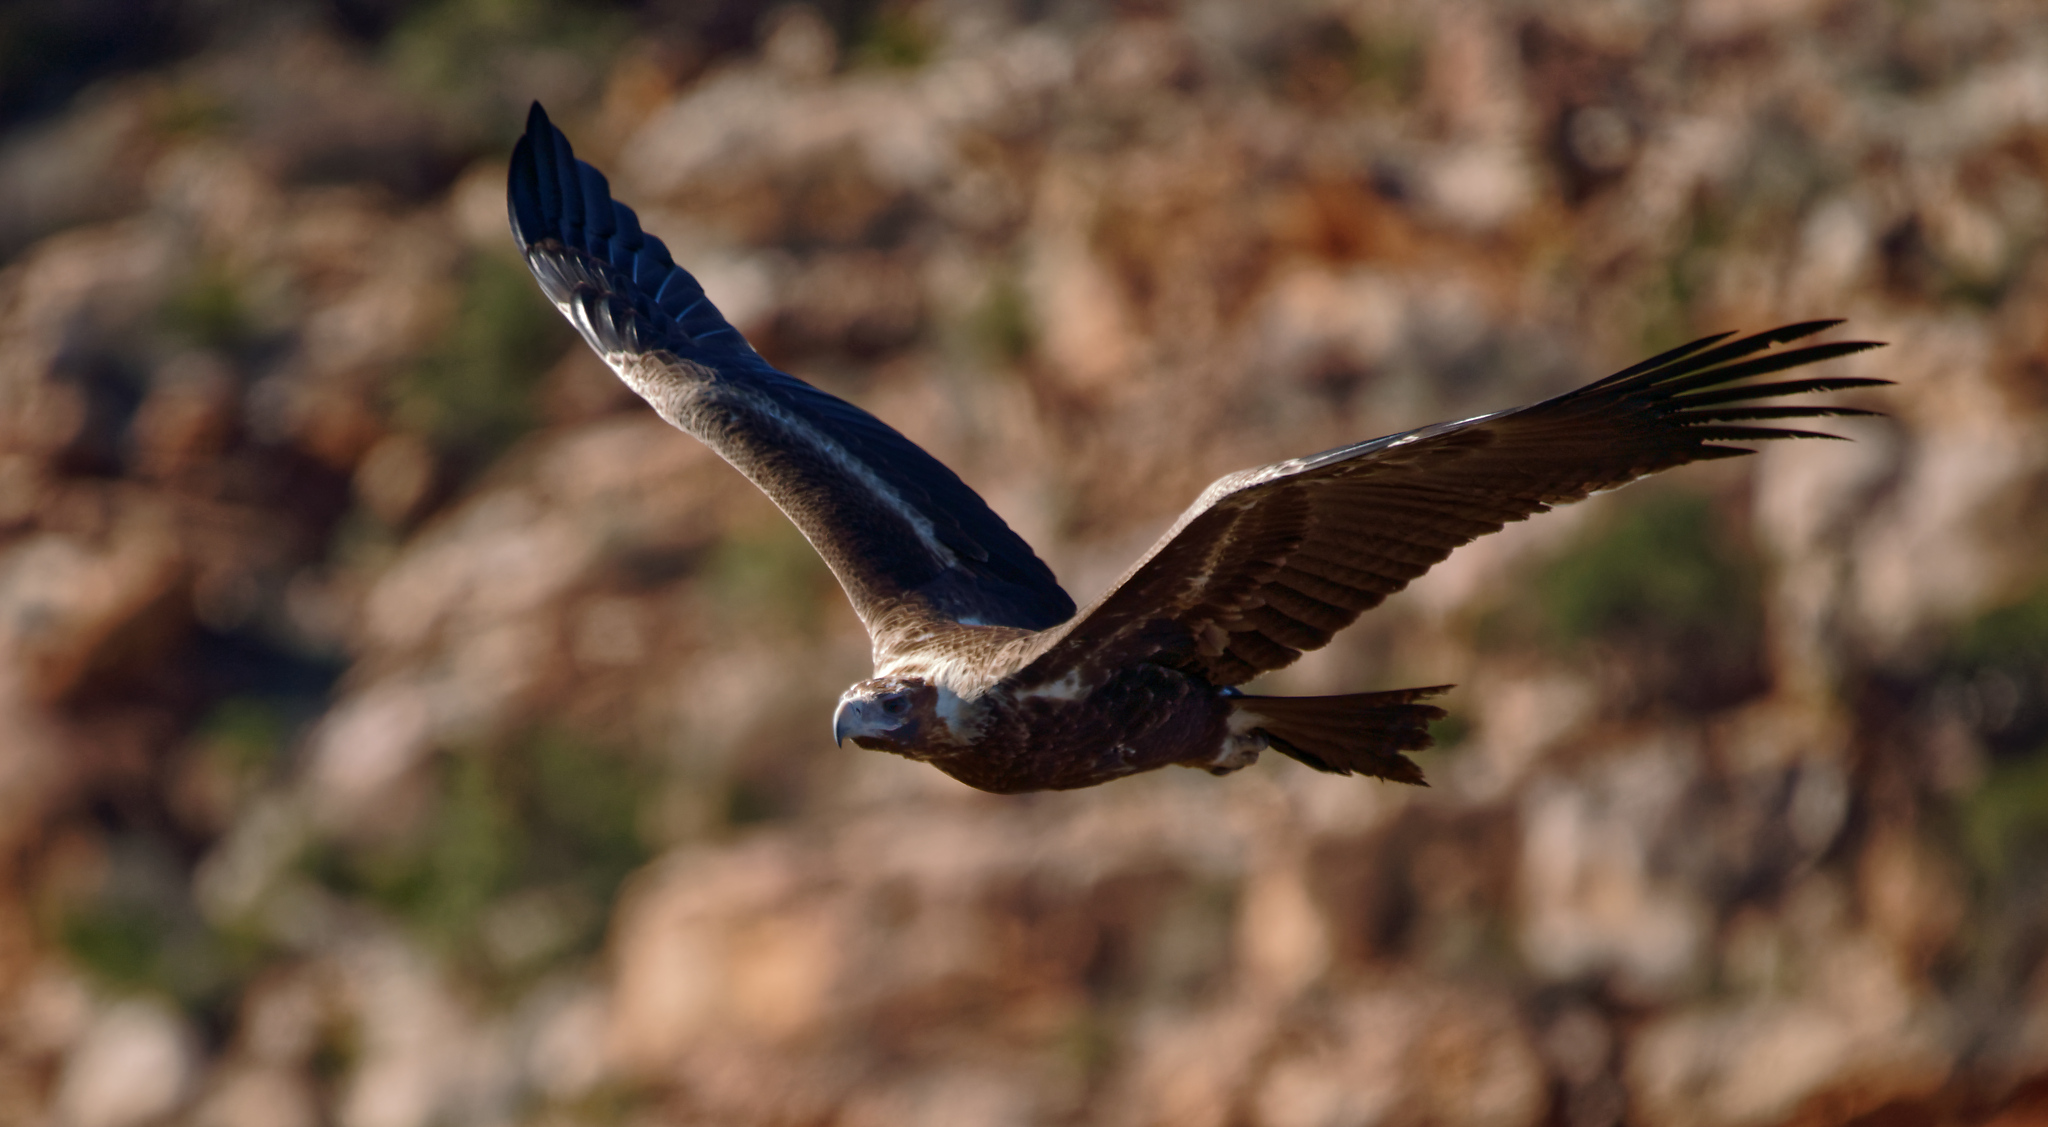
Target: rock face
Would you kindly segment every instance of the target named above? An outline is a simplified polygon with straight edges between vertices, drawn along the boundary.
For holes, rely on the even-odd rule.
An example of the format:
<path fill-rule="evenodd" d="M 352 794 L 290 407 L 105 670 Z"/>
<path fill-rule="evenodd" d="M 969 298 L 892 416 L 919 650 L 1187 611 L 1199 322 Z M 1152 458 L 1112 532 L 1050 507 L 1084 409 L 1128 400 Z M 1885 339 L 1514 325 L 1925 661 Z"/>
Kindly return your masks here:
<path fill-rule="evenodd" d="M 2048 17 L 2023 4 L 1317 5 L 1046 9 L 932 2 L 876 5 L 332 5 L 246 27 L 205 5 L 161 5 L 179 34 L 70 72 L 57 54 L 0 83 L 42 110 L 0 137 L 0 1123 L 129 1124 L 1362 1125 L 1653 1127 L 2030 1122 L 2048 1110 L 2048 109 Z M 1244 466 L 1543 397 L 1697 333 L 1837 314 L 1890 346 L 1834 370 L 1895 380 L 1847 444 L 1798 443 L 1599 498 L 1476 543 L 1270 685 L 1302 694 L 1457 681 L 1425 791 L 1320 776 L 1281 760 L 1224 780 L 1174 771 L 1071 794 L 994 799 L 905 761 L 830 746 L 831 700 L 867 670 L 866 640 L 807 544 L 733 472 L 635 402 L 541 301 L 504 233 L 503 152 L 537 96 L 772 360 L 882 415 L 963 473 L 1086 602 L 1212 478 Z M 83 24 L 92 5 L 22 19 L 63 43 L 166 31 Z"/>

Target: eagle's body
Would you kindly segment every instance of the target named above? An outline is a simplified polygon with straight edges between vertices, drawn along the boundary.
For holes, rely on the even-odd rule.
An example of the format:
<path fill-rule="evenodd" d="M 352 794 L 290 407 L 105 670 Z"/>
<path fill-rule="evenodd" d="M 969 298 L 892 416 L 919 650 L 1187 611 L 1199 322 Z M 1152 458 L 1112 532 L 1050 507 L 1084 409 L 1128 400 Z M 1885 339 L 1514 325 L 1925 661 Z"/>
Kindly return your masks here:
<path fill-rule="evenodd" d="M 1850 341 L 1772 350 L 1834 324 L 1808 321 L 1729 342 L 1726 334 L 1695 342 L 1538 405 L 1418 429 L 1230 475 L 1216 482 L 1114 587 L 1080 611 L 1036 555 L 950 470 L 871 415 L 768 366 L 609 190 L 536 105 L 511 164 L 509 199 L 514 237 L 545 292 L 623 379 L 668 421 L 712 447 L 781 506 L 833 570 L 871 636 L 875 674 L 842 695 L 834 737 L 928 762 L 968 785 L 1002 793 L 1087 786 L 1174 763 L 1228 773 L 1271 747 L 1321 770 L 1422 782 L 1406 751 L 1429 746 L 1428 723 L 1444 713 L 1420 701 L 1443 687 L 1312 698 L 1243 696 L 1235 687 L 1316 647 L 1462 544 L 1511 522 L 1674 465 L 1749 452 L 1720 441 L 1827 436 L 1749 423 L 1869 411 L 1758 403 L 1791 393 L 1873 386 L 1882 380 L 1831 378 L 1729 386 L 1733 383 L 1873 347 Z"/>
<path fill-rule="evenodd" d="M 1081 787 L 1177 763 L 1208 767 L 1230 740 L 1231 699 L 1199 679 L 1157 662 L 1098 667 L 1090 677 L 1075 671 L 1058 682 L 1033 684 L 1013 674 L 973 697 L 962 697 L 937 680 L 880 676 L 863 683 L 884 700 L 890 692 L 905 692 L 910 738 L 883 732 L 852 737 L 865 746 L 927 761 L 965 784 L 1000 793 Z M 934 686 L 928 696 L 919 692 L 919 685 Z"/>

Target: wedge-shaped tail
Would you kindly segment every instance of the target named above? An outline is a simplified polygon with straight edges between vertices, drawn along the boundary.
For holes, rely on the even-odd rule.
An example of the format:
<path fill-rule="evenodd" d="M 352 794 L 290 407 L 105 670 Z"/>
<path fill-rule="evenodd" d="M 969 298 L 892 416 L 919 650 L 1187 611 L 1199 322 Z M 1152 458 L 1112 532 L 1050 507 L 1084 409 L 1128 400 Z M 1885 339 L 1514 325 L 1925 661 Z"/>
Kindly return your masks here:
<path fill-rule="evenodd" d="M 1417 702 L 1437 695 L 1452 687 L 1446 685 L 1390 691 L 1314 697 L 1269 697 L 1248 695 L 1235 698 L 1237 712 L 1255 718 L 1254 730 L 1265 734 L 1273 748 L 1317 770 L 1343 775 L 1360 774 L 1416 785 L 1426 785 L 1422 770 L 1402 752 L 1426 749 L 1434 744 L 1427 725 L 1448 715 L 1442 708 Z"/>

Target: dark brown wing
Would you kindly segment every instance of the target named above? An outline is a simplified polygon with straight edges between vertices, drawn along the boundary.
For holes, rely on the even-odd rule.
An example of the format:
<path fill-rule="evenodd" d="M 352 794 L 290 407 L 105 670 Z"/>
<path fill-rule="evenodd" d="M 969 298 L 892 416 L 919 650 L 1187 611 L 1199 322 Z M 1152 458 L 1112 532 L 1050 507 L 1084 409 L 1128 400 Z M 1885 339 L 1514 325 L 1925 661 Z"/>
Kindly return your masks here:
<path fill-rule="evenodd" d="M 1093 656 L 1115 661 L 1159 660 L 1199 673 L 1216 685 L 1233 685 L 1293 662 L 1469 541 L 1550 508 L 1673 466 L 1752 452 L 1723 442 L 1830 435 L 1752 424 L 1762 421 L 1873 413 L 1849 408 L 1764 405 L 1759 401 L 1800 393 L 1882 385 L 1889 381 L 1843 378 L 1729 385 L 1875 347 L 1866 341 L 1767 351 L 1840 322 L 1794 324 L 1724 344 L 1730 333 L 1695 341 L 1569 393 L 1531 406 L 1430 426 L 1228 476 L 1214 483 L 1121 581 L 1065 628 L 1046 633 L 1012 683 L 1023 687 L 1056 680 Z"/>
<path fill-rule="evenodd" d="M 870 414 L 769 366 L 715 308 L 693 276 L 674 264 L 664 244 L 640 230 L 635 213 L 612 199 L 603 174 L 575 158 L 567 140 L 536 103 L 512 160 L 507 194 L 513 235 L 543 290 L 599 354 L 666 419 L 709 445 L 776 502 L 830 565 L 872 636 L 923 629 L 931 620 L 1042 629 L 1069 619 L 1075 604 L 1026 543 L 947 467 Z"/>

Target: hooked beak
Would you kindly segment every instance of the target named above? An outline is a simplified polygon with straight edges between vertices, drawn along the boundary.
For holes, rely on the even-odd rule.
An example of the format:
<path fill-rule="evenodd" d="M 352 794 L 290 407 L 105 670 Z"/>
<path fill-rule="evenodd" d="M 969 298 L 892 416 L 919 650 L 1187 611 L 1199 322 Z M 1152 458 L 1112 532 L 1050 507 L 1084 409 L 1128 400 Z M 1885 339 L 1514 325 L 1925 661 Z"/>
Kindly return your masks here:
<path fill-rule="evenodd" d="M 914 726 L 901 716 L 888 714 L 881 702 L 870 698 L 853 697 L 842 699 L 835 711 L 833 731 L 835 743 L 841 746 L 849 739 L 859 746 L 873 750 L 891 746 L 902 739 L 907 729 Z"/>
<path fill-rule="evenodd" d="M 854 731 L 857 723 L 854 713 L 858 701 L 842 699 L 836 708 L 833 720 L 833 733 L 835 746 L 843 746 L 848 735 Z"/>

